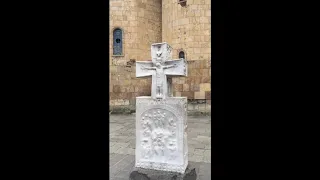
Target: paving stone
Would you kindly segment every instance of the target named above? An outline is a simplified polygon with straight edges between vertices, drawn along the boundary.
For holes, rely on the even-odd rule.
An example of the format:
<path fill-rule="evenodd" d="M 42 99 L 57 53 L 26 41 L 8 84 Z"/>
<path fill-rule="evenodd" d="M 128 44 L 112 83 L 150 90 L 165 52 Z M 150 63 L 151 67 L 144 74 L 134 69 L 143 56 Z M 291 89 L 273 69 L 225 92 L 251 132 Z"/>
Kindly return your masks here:
<path fill-rule="evenodd" d="M 206 175 L 199 175 L 197 180 L 210 180 L 211 178 L 211 174 L 210 176 Z"/>
<path fill-rule="evenodd" d="M 128 163 L 124 161 L 121 161 L 117 163 L 112 167 L 117 169 L 119 170 L 121 170 L 125 169 L 125 168 L 128 164 Z"/>
<path fill-rule="evenodd" d="M 117 153 L 117 150 L 121 148 L 121 147 L 116 146 L 112 146 L 112 148 L 111 146 L 109 150 L 110 152 L 111 153 Z"/>
<path fill-rule="evenodd" d="M 206 150 L 200 149 L 195 149 L 194 151 L 194 155 L 198 155 L 203 156 L 205 151 Z"/>
<path fill-rule="evenodd" d="M 128 151 L 126 147 L 122 147 L 118 149 L 116 153 L 123 154 L 123 155 L 127 155 L 128 153 Z"/>
<path fill-rule="evenodd" d="M 116 142 L 114 146 L 118 146 L 122 148 L 123 147 L 128 147 L 129 145 L 129 143 Z"/>
<path fill-rule="evenodd" d="M 203 160 L 203 156 L 198 155 L 194 155 L 190 157 L 188 157 L 189 159 L 189 161 L 200 162 L 204 161 Z"/>
<path fill-rule="evenodd" d="M 118 160 L 119 161 L 121 157 L 121 155 L 115 153 L 111 153 L 109 157 L 110 162 L 111 160 Z M 117 158 L 118 158 L 119 159 L 117 159 Z"/>
<path fill-rule="evenodd" d="M 189 160 L 188 164 L 194 167 L 195 167 L 197 173 L 198 171 L 199 173 L 200 163 L 199 162 L 189 161 L 191 160 Z"/>
<path fill-rule="evenodd" d="M 126 171 L 131 171 L 134 167 L 135 163 L 135 159 L 133 157 L 133 161 L 131 163 L 127 164 L 127 166 L 125 168 Z"/>
<path fill-rule="evenodd" d="M 201 163 L 200 166 L 199 171 L 199 175 L 210 175 L 211 177 L 211 164 L 207 163 Z"/>
<path fill-rule="evenodd" d="M 111 147 L 116 143 L 114 142 L 110 142 L 109 145 L 109 147 Z"/>
<path fill-rule="evenodd" d="M 192 139 L 190 140 L 188 140 L 188 146 L 189 144 L 192 145 L 190 144 L 194 145 L 198 143 L 198 142 Z"/>
<path fill-rule="evenodd" d="M 115 177 L 111 180 L 128 180 L 128 176 L 127 178 Z"/>
<path fill-rule="evenodd" d="M 197 149 L 204 149 L 205 147 L 205 145 L 200 143 L 198 143 L 193 146 Z"/>
<path fill-rule="evenodd" d="M 207 144 L 211 143 L 211 137 L 203 136 L 197 136 L 197 140 L 203 143 Z"/>
<path fill-rule="evenodd" d="M 130 142 L 129 146 L 128 147 L 128 148 L 132 148 L 135 149 L 135 142 L 133 143 Z"/>
<path fill-rule="evenodd" d="M 194 153 L 195 149 L 194 147 L 188 146 L 188 153 Z"/>
<path fill-rule="evenodd" d="M 120 169 L 118 169 L 115 167 L 110 167 L 109 169 L 110 177 L 115 177 L 119 170 Z"/>
<path fill-rule="evenodd" d="M 211 156 L 211 150 L 205 150 L 204 153 L 204 155 Z"/>
<path fill-rule="evenodd" d="M 211 150 L 205 150 L 204 155 L 204 160 L 203 158 L 204 162 L 211 163 Z"/>
<path fill-rule="evenodd" d="M 188 153 L 188 156 L 189 158 L 194 155 L 194 153 Z M 189 160 L 190 160 L 191 159 L 189 159 Z"/>
<path fill-rule="evenodd" d="M 133 155 L 135 155 L 135 149 L 133 148 L 128 148 L 128 154 Z"/>
<path fill-rule="evenodd" d="M 211 144 L 209 145 L 205 145 L 205 149 L 210 150 L 211 150 Z"/>
<path fill-rule="evenodd" d="M 188 135 L 188 139 L 191 138 L 197 137 L 199 133 L 195 132 L 191 132 L 193 131 L 189 132 L 188 131 L 187 137 Z"/>
<path fill-rule="evenodd" d="M 116 154 L 116 156 L 109 160 L 109 166 L 112 167 L 114 166 L 121 161 L 124 157 L 124 155 L 118 154 Z"/>
<path fill-rule="evenodd" d="M 203 132 L 199 133 L 199 135 L 204 136 L 211 137 L 211 131 L 210 133 L 208 132 Z"/>

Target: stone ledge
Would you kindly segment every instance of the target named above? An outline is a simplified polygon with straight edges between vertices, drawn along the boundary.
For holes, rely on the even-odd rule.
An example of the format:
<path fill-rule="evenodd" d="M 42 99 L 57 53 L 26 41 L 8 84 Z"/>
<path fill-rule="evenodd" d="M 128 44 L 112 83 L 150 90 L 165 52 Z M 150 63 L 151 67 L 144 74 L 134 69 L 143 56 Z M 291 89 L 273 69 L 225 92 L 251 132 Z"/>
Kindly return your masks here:
<path fill-rule="evenodd" d="M 132 180 L 196 180 L 197 178 L 196 168 L 192 165 L 189 164 L 184 174 L 179 173 L 175 172 L 171 172 L 155 170 L 139 168 L 135 167 L 131 171 L 129 179 Z"/>

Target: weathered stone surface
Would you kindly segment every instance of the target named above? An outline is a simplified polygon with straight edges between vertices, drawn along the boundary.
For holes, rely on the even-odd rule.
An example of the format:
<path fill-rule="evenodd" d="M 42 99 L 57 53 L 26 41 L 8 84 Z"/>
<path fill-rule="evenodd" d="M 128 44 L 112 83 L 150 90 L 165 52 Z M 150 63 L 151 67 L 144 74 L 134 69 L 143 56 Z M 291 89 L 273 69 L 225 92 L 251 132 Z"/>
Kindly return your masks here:
<path fill-rule="evenodd" d="M 168 97 L 172 95 L 172 92 L 170 92 L 171 86 L 170 81 L 168 81 L 168 77 L 175 76 L 187 76 L 187 64 L 185 59 L 173 60 L 171 58 L 172 54 L 171 49 L 173 48 L 166 43 L 156 43 L 151 45 L 151 49 L 152 61 L 136 61 L 136 77 L 145 77 L 152 76 L 152 82 L 151 95 L 153 99 L 160 99 Z M 183 88 L 182 84 L 175 84 L 175 91 L 182 92 Z"/>
<path fill-rule="evenodd" d="M 189 165 L 186 170 L 183 174 L 175 172 L 166 172 L 162 171 L 154 170 L 139 168 L 134 168 L 130 174 L 130 180 L 196 180 L 197 178 L 196 168 L 191 165 Z"/>
<path fill-rule="evenodd" d="M 186 110 L 187 98 L 183 97 L 174 97 L 168 98 L 164 101 L 157 101 L 149 97 L 137 97 L 136 102 L 136 167 L 148 168 L 169 171 L 184 172 L 188 162 L 187 135 L 186 131 L 187 123 L 187 112 Z"/>
<path fill-rule="evenodd" d="M 167 76 L 187 76 L 187 65 L 185 59 L 175 60 L 171 60 L 171 47 L 166 43 L 156 43 L 151 45 L 152 62 L 136 62 L 136 72 L 138 77 L 152 76 L 152 85 L 151 96 L 142 96 L 136 98 L 136 158 L 135 167 L 158 170 L 184 173 L 188 163 L 187 128 L 187 97 L 171 97 L 172 94 L 171 81 Z"/>

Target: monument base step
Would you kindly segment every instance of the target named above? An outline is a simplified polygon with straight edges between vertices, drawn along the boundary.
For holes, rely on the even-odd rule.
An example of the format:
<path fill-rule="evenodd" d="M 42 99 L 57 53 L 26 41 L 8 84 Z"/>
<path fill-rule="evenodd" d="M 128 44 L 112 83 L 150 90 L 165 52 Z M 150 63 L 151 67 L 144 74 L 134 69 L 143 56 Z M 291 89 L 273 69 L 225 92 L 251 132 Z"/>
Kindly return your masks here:
<path fill-rule="evenodd" d="M 195 180 L 197 179 L 196 168 L 189 164 L 184 174 L 179 173 L 175 172 L 162 171 L 156 170 L 147 169 L 134 167 L 130 174 L 130 180 Z"/>

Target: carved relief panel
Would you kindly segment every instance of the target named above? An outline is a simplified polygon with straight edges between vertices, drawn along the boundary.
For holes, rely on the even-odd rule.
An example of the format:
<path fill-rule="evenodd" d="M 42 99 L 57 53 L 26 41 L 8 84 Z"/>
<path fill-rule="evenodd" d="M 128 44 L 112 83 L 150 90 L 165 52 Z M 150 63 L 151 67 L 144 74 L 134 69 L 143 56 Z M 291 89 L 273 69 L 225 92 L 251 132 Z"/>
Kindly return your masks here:
<path fill-rule="evenodd" d="M 138 167 L 162 170 L 168 171 L 183 172 L 187 164 L 187 156 L 184 155 L 187 153 L 186 147 L 187 149 L 186 124 L 186 107 L 187 99 L 182 97 L 174 97 L 159 101 L 155 100 L 150 97 L 137 97 L 136 126 L 137 131 L 136 147 L 136 166 Z"/>
<path fill-rule="evenodd" d="M 142 129 L 140 130 L 140 134 L 142 142 L 142 149 L 141 154 L 143 158 L 148 159 L 153 159 L 162 158 L 163 156 L 170 157 L 169 159 L 175 159 L 175 153 L 177 150 L 176 133 L 177 135 L 177 117 L 171 112 L 165 109 L 159 108 L 151 109 L 144 112 L 141 116 L 141 123 Z"/>

